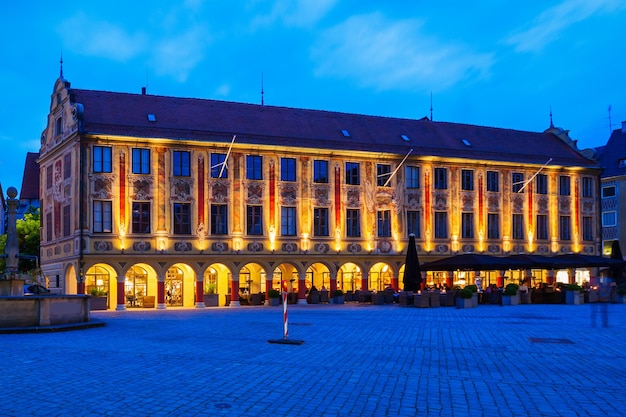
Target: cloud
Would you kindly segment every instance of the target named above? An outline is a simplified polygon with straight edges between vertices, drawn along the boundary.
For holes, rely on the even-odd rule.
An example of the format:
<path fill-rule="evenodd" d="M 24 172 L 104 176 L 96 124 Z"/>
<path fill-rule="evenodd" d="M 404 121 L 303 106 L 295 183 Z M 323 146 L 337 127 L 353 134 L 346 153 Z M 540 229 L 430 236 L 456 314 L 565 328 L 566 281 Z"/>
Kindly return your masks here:
<path fill-rule="evenodd" d="M 565 0 L 555 6 L 548 9 L 543 12 L 533 20 L 529 27 L 519 30 L 506 39 L 506 43 L 514 45 L 517 52 L 527 52 L 538 51 L 558 37 L 564 30 L 573 25 L 597 14 L 609 13 L 626 7 L 622 0 Z"/>
<path fill-rule="evenodd" d="M 64 46 L 73 51 L 86 55 L 102 57 L 117 61 L 126 61 L 135 57 L 143 51 L 147 43 L 147 37 L 140 33 L 132 34 L 127 32 L 122 28 L 114 24 L 107 22 L 92 20 L 82 13 L 80 13 L 60 24 L 59 31 L 63 39 Z"/>
<path fill-rule="evenodd" d="M 211 38 L 201 26 L 196 26 L 177 36 L 160 40 L 154 46 L 151 60 L 155 66 L 156 73 L 173 77 L 180 82 L 185 82 L 189 74 L 203 58 L 205 48 Z"/>
<path fill-rule="evenodd" d="M 299 0 L 295 1 L 289 0 L 273 0 L 275 1 L 261 2 L 263 5 L 271 3 L 272 7 L 269 13 L 258 16 L 252 20 L 252 28 L 270 26 L 278 21 L 282 22 L 286 26 L 303 27 L 311 27 L 329 12 L 336 4 L 337 0 Z"/>
<path fill-rule="evenodd" d="M 204 27 L 199 25 L 187 26 L 185 31 L 171 35 L 172 30 L 166 32 L 154 31 L 149 35 L 145 32 L 130 33 L 120 26 L 109 22 L 90 18 L 80 13 L 65 21 L 58 27 L 63 40 L 64 47 L 79 54 L 101 58 L 114 61 L 128 61 L 134 59 L 140 59 L 153 65 L 155 73 L 172 77 L 179 82 L 184 82 L 190 73 L 203 58 L 206 45 L 210 42 L 210 37 Z M 190 6 L 199 6 L 199 2 Z"/>
<path fill-rule="evenodd" d="M 487 75 L 493 61 L 492 55 L 472 52 L 468 47 L 460 44 L 447 44 L 421 33 L 422 21 L 412 19 L 391 22 L 378 13 L 352 17 L 323 33 L 312 48 L 311 55 L 315 63 L 315 75 L 355 79 L 359 84 L 380 90 L 409 89 L 439 90 L 450 86 L 468 77 L 479 77 Z"/>

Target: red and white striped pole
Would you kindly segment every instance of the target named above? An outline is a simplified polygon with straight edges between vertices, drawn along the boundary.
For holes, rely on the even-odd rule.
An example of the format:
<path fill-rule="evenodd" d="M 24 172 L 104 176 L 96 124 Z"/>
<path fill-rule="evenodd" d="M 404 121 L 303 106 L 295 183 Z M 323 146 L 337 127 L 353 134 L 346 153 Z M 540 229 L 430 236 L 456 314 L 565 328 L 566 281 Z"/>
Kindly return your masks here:
<path fill-rule="evenodd" d="M 284 339 L 286 340 L 288 337 L 288 324 L 287 301 L 287 294 L 288 296 L 287 287 L 287 282 L 281 279 L 282 294 L 283 304 L 283 327 Z"/>

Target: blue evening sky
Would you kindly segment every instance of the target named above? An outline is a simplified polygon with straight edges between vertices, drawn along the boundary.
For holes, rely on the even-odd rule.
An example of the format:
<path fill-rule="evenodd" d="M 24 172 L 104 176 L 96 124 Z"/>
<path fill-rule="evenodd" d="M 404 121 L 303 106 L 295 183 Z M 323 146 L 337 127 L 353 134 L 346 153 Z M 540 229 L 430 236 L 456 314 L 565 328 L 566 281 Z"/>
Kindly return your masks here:
<path fill-rule="evenodd" d="M 549 125 L 551 108 L 555 125 L 570 131 L 580 148 L 601 146 L 626 117 L 626 0 L 549 0 L 522 2 L 510 0 L 438 1 L 296 0 L 84 1 L 40 1 L 6 2 L 0 10 L 0 180 L 4 191 L 11 185 L 20 188 L 26 152 L 39 152 L 39 139 L 46 122 L 53 84 L 59 74 L 59 60 L 62 53 L 64 77 L 76 88 L 140 93 L 143 85 L 152 94 L 260 103 L 263 76 L 265 104 L 408 118 L 429 116 L 432 96 L 434 120 L 543 132 Z"/>

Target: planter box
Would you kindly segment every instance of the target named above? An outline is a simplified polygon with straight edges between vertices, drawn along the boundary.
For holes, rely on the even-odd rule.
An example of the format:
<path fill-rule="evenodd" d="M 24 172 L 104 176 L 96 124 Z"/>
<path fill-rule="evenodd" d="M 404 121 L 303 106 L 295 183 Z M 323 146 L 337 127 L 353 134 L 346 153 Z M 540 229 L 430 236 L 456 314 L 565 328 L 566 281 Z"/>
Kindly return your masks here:
<path fill-rule="evenodd" d="M 472 298 L 464 298 L 458 297 L 457 300 L 457 308 L 475 308 Z"/>
<path fill-rule="evenodd" d="M 219 306 L 219 294 L 204 294 L 204 301 L 205 307 L 215 307 Z"/>
<path fill-rule="evenodd" d="M 344 297 L 343 295 L 341 296 L 334 296 L 333 299 L 333 303 L 336 304 L 344 304 Z"/>
<path fill-rule="evenodd" d="M 513 295 L 502 295 L 502 305 L 519 305 L 520 303 L 520 293 Z"/>
<path fill-rule="evenodd" d="M 281 300 L 280 297 L 275 297 L 277 298 L 269 298 L 269 305 L 272 306 L 279 306 L 281 304 Z"/>
<path fill-rule="evenodd" d="M 104 296 L 90 296 L 90 309 L 91 311 L 96 310 L 107 310 L 107 301 L 108 297 Z"/>
<path fill-rule="evenodd" d="M 372 304 L 378 305 L 382 305 L 385 304 L 385 294 L 382 292 L 372 293 Z"/>
<path fill-rule="evenodd" d="M 617 293 L 615 302 L 619 304 L 626 304 L 626 295 L 622 295 L 618 294 Z"/>
<path fill-rule="evenodd" d="M 478 295 L 477 293 L 473 293 L 473 295 L 471 299 L 473 304 L 473 307 L 477 307 L 478 305 Z"/>
<path fill-rule="evenodd" d="M 565 303 L 567 304 L 576 305 L 583 304 L 584 302 L 584 295 L 582 294 L 578 291 L 573 291 L 567 290 L 566 292 Z"/>
<path fill-rule="evenodd" d="M 414 297 L 414 304 L 416 307 L 423 308 L 427 308 L 430 306 L 430 302 L 428 293 L 425 293 L 421 294 L 415 294 Z"/>
<path fill-rule="evenodd" d="M 532 289 L 529 289 L 525 292 L 521 292 L 519 293 L 520 297 L 520 303 L 523 304 L 531 304 L 532 294 Z"/>

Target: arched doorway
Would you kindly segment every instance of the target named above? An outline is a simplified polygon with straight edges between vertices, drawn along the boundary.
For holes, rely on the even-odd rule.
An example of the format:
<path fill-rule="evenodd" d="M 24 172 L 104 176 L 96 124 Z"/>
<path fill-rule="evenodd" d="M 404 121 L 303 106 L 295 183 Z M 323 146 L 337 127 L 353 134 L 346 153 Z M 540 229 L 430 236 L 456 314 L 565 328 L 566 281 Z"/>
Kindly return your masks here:
<path fill-rule="evenodd" d="M 125 282 L 124 289 L 125 287 L 126 307 L 129 308 L 136 308 L 143 307 L 143 302 L 144 296 L 148 295 L 148 274 L 146 270 L 139 266 L 132 266 L 125 276 Z"/>
<path fill-rule="evenodd" d="M 165 302 L 167 306 L 183 306 L 183 300 L 184 276 L 183 271 L 178 267 L 174 266 L 169 268 L 166 274 L 165 281 Z"/>

